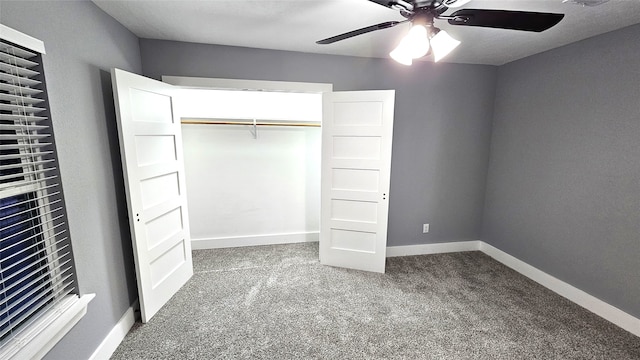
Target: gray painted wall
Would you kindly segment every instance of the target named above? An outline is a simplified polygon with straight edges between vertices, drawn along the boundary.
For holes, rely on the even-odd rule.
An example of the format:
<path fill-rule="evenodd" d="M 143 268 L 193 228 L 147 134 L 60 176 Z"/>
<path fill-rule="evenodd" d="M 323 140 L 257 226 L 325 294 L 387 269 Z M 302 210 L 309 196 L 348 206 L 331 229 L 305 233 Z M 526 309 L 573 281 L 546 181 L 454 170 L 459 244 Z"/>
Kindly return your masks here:
<path fill-rule="evenodd" d="M 496 247 L 637 317 L 640 316 L 640 177 L 640 43 L 640 24 L 505 65 L 499 68 L 483 231 L 483 239 Z"/>
<path fill-rule="evenodd" d="M 151 40 L 141 40 L 139 49 L 137 38 L 89 2 L 0 2 L 0 19 L 2 23 L 45 41 L 48 53 L 44 61 L 77 265 L 81 293 L 98 293 L 84 319 L 48 354 L 47 359 L 87 358 L 137 297 L 110 81 L 108 68 L 117 67 L 151 76 L 172 75 L 334 83 L 334 90 L 397 89 L 390 207 L 389 240 L 390 246 L 481 239 L 634 315 L 640 317 L 640 240 L 640 145 L 640 63 L 636 60 L 640 49 L 640 26 L 627 28 L 499 67 L 423 63 L 407 68 L 388 60 L 308 54 Z M 422 222 L 431 222 L 431 234 L 420 234 Z M 488 147 L 494 120 L 490 164 Z M 485 187 L 487 201 L 482 222 Z"/>
<path fill-rule="evenodd" d="M 47 53 L 44 57 L 44 63 L 64 189 L 81 293 L 97 293 L 96 297 L 89 305 L 88 313 L 48 355 L 46 359 L 85 359 L 89 357 L 137 297 L 132 252 L 126 216 L 126 208 L 109 71 L 112 66 L 135 72 L 141 72 L 140 52 L 137 38 L 90 2 L 62 2 L 2 1 L 0 5 L 0 22 L 44 41 Z"/>
<path fill-rule="evenodd" d="M 496 75 L 496 68 L 491 66 L 421 63 L 406 68 L 390 60 L 312 54 L 142 39 L 140 43 L 144 75 L 159 79 L 164 75 L 333 83 L 336 91 L 345 90 L 396 89 L 396 96 L 389 220 L 389 245 L 403 245 L 468 240 L 477 240 L 480 236 Z M 422 235 L 422 225 L 425 221 L 431 223 L 431 233 Z"/>

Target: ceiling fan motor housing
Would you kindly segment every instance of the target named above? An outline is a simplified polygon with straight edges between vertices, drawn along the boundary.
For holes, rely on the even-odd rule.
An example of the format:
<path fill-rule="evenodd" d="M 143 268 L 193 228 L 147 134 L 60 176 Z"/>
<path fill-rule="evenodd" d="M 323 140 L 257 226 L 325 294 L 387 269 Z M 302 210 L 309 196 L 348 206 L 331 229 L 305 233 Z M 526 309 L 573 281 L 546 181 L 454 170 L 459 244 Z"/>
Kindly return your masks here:
<path fill-rule="evenodd" d="M 433 25 L 434 19 L 437 15 L 434 14 L 429 11 L 422 11 L 414 13 L 411 17 L 410 20 L 413 25 L 422 25 L 426 27 L 432 27 Z"/>
<path fill-rule="evenodd" d="M 414 2 L 413 0 L 414 7 L 417 8 L 431 7 L 432 6 L 436 4 L 434 3 L 439 3 L 442 1 L 436 0 L 415 0 Z"/>

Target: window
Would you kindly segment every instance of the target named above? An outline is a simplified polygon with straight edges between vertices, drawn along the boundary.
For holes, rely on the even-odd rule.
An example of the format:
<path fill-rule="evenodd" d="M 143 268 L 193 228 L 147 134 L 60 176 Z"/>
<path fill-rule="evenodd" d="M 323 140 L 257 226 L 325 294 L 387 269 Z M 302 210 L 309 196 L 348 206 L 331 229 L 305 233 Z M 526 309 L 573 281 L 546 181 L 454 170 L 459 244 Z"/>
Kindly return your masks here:
<path fill-rule="evenodd" d="M 0 358 L 35 358 L 43 356 L 53 345 L 48 341 L 49 333 L 64 325 L 59 323 L 65 311 L 76 307 L 79 300 L 73 259 L 68 231 L 63 193 L 58 169 L 54 139 L 48 108 L 41 53 L 3 38 L 0 42 Z M 0 25 L 3 37 L 20 33 Z M 22 35 L 12 39 L 32 41 L 38 41 Z M 33 341 L 36 345 L 26 346 Z"/>

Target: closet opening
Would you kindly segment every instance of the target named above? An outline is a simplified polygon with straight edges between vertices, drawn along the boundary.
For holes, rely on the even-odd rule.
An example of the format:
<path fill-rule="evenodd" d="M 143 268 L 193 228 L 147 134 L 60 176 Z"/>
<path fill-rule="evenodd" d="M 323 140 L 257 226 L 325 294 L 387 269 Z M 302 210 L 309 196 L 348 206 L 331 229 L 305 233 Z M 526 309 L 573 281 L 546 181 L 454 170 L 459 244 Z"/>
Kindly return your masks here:
<path fill-rule="evenodd" d="M 163 77 L 163 81 L 180 86 L 175 110 L 181 118 L 187 198 L 192 250 L 306 242 L 317 242 L 319 238 L 320 216 L 322 91 L 331 91 L 331 84 L 317 84 L 175 77 Z"/>

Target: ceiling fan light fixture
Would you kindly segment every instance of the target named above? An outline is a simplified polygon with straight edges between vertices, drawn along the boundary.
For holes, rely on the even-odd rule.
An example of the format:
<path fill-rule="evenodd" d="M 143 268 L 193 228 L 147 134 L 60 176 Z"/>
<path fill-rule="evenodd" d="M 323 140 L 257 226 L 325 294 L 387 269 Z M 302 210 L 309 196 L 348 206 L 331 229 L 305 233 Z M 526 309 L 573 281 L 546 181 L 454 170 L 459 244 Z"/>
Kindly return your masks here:
<path fill-rule="evenodd" d="M 415 59 L 425 56 L 428 53 L 430 46 L 427 29 L 421 25 L 414 25 L 409 32 L 405 38 L 406 39 L 408 48 L 412 58 Z"/>
<path fill-rule="evenodd" d="M 446 31 L 437 29 L 435 35 L 430 39 L 432 49 L 434 54 L 434 62 L 437 62 L 443 58 L 456 48 L 461 42 L 455 39 L 449 35 Z"/>
<path fill-rule="evenodd" d="M 400 43 L 389 55 L 398 62 L 405 65 L 412 65 L 412 59 L 416 59 L 425 56 L 428 52 L 430 47 L 427 29 L 422 25 L 414 25 Z"/>
<path fill-rule="evenodd" d="M 409 66 L 412 65 L 412 61 L 413 59 L 400 49 L 400 50 L 397 48 L 395 49 L 389 53 L 390 57 L 397 62 L 403 65 Z"/>

